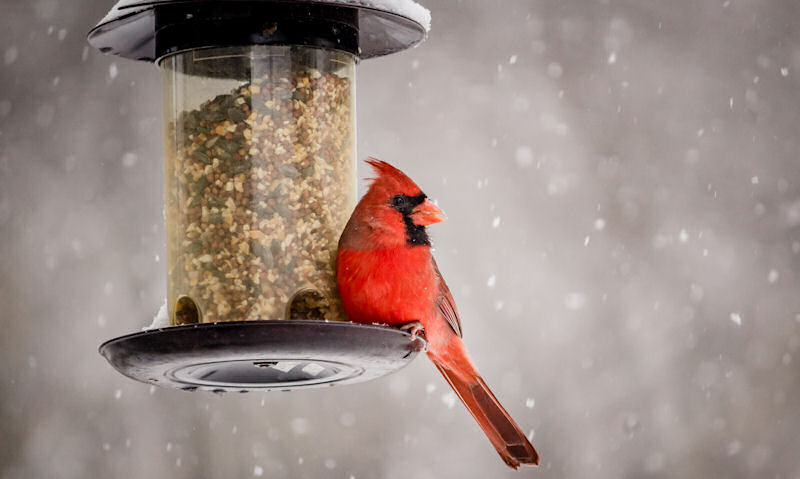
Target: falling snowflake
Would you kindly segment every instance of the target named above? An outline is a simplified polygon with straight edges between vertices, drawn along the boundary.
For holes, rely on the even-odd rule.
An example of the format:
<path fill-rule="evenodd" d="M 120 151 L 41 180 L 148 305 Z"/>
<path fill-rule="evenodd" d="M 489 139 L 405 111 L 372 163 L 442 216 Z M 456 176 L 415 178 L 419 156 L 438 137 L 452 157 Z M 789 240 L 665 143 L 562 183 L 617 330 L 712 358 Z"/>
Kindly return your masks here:
<path fill-rule="evenodd" d="M 551 62 L 547 67 L 547 75 L 553 79 L 557 79 L 561 77 L 563 73 L 563 68 L 559 63 L 555 62 Z"/>
<path fill-rule="evenodd" d="M 779 274 L 777 270 L 773 269 L 771 269 L 768 274 L 767 278 L 769 283 L 771 284 L 776 282 L 779 278 Z"/>
<path fill-rule="evenodd" d="M 18 57 L 18 48 L 15 46 L 11 46 L 5 50 L 4 57 L 4 61 L 5 65 L 10 65 L 16 61 Z"/>
<path fill-rule="evenodd" d="M 291 422 L 291 428 L 293 432 L 297 435 L 302 435 L 308 433 L 310 428 L 308 419 L 304 418 L 294 418 Z"/>
<path fill-rule="evenodd" d="M 515 154 L 515 160 L 518 166 L 524 168 L 531 166 L 533 163 L 534 157 L 533 152 L 531 148 L 526 146 L 521 146 L 516 149 Z"/>
<path fill-rule="evenodd" d="M 727 447 L 727 451 L 728 455 L 734 455 L 738 454 L 741 450 L 742 449 L 742 445 L 740 441 L 736 440 L 730 442 Z"/>
<path fill-rule="evenodd" d="M 586 296 L 583 294 L 578 292 L 574 292 L 566 295 L 564 302 L 565 305 L 568 310 L 576 311 L 582 309 L 586 302 Z"/>
<path fill-rule="evenodd" d="M 602 231 L 605 227 L 605 220 L 602 218 L 597 218 L 594 222 L 594 226 L 595 230 L 600 231 Z"/>
<path fill-rule="evenodd" d="M 125 152 L 122 158 L 122 163 L 124 167 L 129 168 L 133 167 L 138 161 L 138 157 L 135 153 L 131 152 Z"/>

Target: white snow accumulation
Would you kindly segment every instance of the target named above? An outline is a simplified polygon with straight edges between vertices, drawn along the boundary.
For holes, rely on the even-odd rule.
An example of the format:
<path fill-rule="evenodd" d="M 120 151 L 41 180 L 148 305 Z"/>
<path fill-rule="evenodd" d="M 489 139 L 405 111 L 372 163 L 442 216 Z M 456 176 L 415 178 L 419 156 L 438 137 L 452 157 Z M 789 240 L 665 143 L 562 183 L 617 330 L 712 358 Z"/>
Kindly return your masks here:
<path fill-rule="evenodd" d="M 389 12 L 409 18 L 423 26 L 426 31 L 430 31 L 431 15 L 429 10 L 420 4 L 412 0 L 321 0 L 327 3 L 337 3 L 347 5 L 360 6 Z"/>
<path fill-rule="evenodd" d="M 165 298 L 164 303 L 163 303 L 154 317 L 152 323 L 148 326 L 144 327 L 143 330 L 147 330 L 163 328 L 170 326 L 167 303 Z"/>

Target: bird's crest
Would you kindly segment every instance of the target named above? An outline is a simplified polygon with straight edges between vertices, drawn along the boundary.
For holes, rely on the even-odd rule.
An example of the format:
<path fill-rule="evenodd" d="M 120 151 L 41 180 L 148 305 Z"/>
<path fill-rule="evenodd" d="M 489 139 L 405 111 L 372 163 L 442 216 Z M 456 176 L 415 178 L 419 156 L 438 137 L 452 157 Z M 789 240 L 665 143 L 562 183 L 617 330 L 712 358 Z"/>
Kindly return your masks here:
<path fill-rule="evenodd" d="M 371 157 L 365 161 L 373 168 L 378 177 L 368 179 L 371 181 L 371 188 L 378 188 L 387 190 L 392 194 L 404 194 L 412 196 L 421 193 L 421 189 L 414 182 L 400 170 L 386 162 Z"/>

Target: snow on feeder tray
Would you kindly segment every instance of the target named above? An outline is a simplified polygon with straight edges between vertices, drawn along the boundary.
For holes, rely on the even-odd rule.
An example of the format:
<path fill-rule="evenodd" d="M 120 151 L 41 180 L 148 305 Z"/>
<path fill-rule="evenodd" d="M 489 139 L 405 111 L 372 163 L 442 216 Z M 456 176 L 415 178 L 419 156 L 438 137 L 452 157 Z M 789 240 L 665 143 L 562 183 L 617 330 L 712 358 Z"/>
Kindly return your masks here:
<path fill-rule="evenodd" d="M 100 346 L 100 353 L 122 374 L 143 382 L 185 390 L 236 391 L 314 387 L 370 380 L 405 366 L 425 346 L 423 341 L 397 329 L 347 323 L 335 290 L 334 261 L 339 236 L 356 202 L 355 115 L 355 66 L 358 60 L 400 51 L 423 41 L 429 24 L 428 10 L 410 0 L 243 1 L 223 0 L 121 0 L 89 34 L 89 43 L 106 53 L 157 63 L 162 69 L 165 136 L 165 204 L 168 280 L 166 326 L 113 339 Z"/>

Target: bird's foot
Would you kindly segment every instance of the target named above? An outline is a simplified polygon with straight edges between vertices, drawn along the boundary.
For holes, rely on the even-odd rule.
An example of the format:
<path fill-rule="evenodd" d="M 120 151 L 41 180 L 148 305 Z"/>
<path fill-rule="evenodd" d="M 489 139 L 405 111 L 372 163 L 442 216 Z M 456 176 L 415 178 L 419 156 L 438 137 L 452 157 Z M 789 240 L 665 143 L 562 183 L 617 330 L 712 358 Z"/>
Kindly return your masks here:
<path fill-rule="evenodd" d="M 424 327 L 420 321 L 411 321 L 413 322 L 406 323 L 400 326 L 399 325 L 399 329 L 410 333 L 412 340 L 416 339 L 418 333 L 424 334 Z"/>

